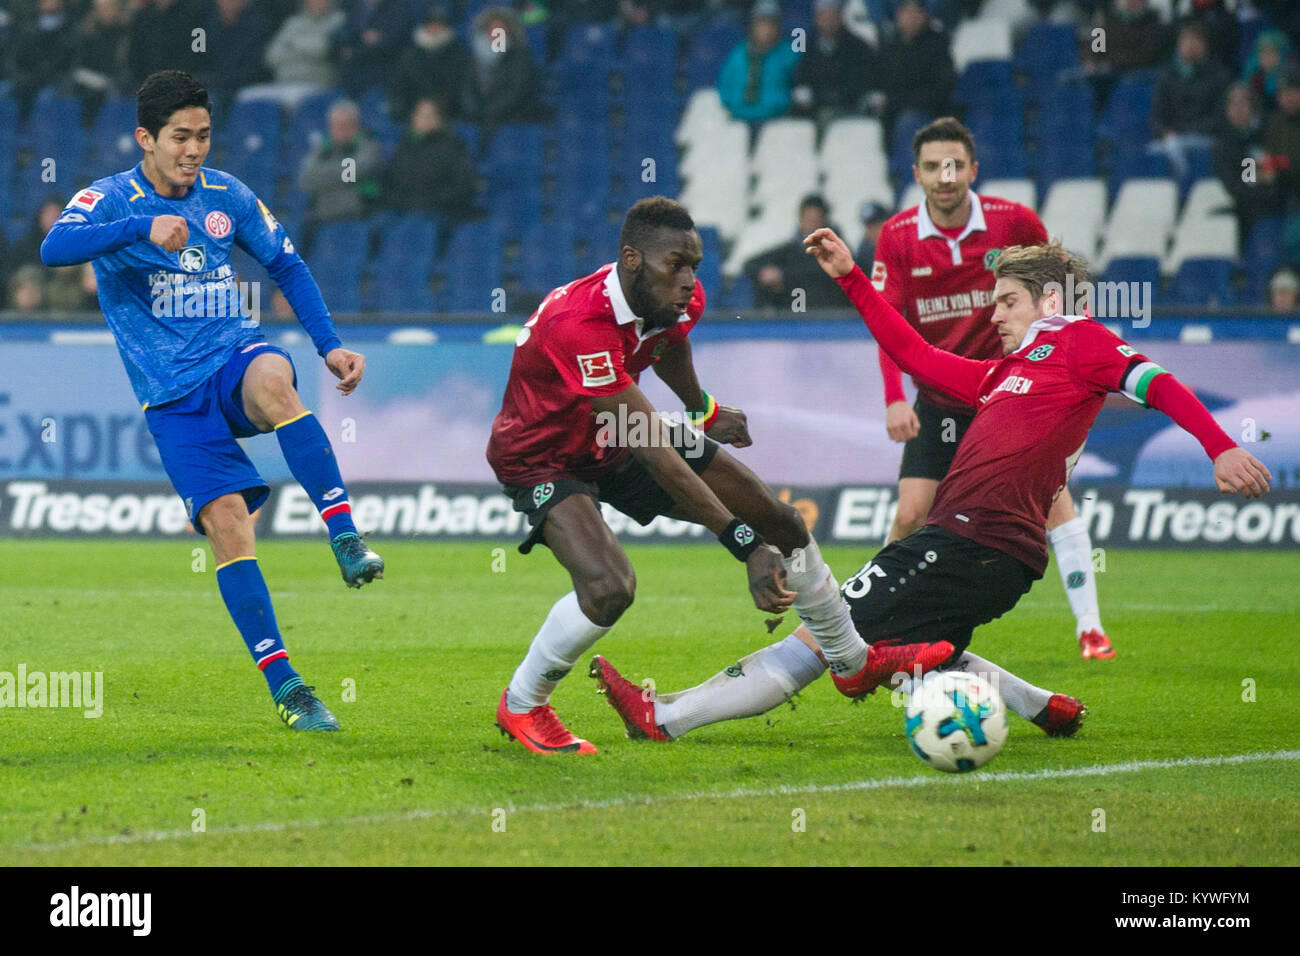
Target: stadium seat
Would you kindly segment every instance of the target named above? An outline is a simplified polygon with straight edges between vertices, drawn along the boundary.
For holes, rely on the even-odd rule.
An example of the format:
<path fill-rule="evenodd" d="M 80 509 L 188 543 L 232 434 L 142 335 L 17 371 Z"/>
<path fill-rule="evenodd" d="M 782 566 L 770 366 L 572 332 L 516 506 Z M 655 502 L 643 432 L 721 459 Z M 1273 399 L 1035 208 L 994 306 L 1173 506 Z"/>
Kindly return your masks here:
<path fill-rule="evenodd" d="M 1107 209 L 1107 191 L 1103 181 L 1096 178 L 1083 179 L 1062 179 L 1055 182 L 1046 196 L 1039 214 L 1049 235 L 1060 238 L 1064 246 L 1092 260 L 1096 257 Z"/>
<path fill-rule="evenodd" d="M 1255 221 L 1247 237 L 1241 258 L 1246 277 L 1246 288 L 1243 292 L 1244 301 L 1259 303 L 1266 300 L 1268 282 L 1280 263 L 1286 220 L 1281 216 L 1268 216 Z"/>
<path fill-rule="evenodd" d="M 763 213 L 745 222 L 723 266 L 723 274 L 729 277 L 740 274 L 746 261 L 758 254 L 794 238 L 797 231 L 797 219 L 785 208 Z"/>
<path fill-rule="evenodd" d="M 515 273 L 524 288 L 539 295 L 544 295 L 555 288 L 571 281 L 580 275 L 574 250 L 575 233 L 571 225 L 563 220 L 552 223 L 535 223 L 521 235 Z"/>
<path fill-rule="evenodd" d="M 1119 257 L 1111 260 L 1104 269 L 1103 280 L 1112 283 L 1125 283 L 1131 287 L 1132 283 L 1146 284 L 1141 287 L 1153 290 L 1159 290 L 1159 260 L 1154 257 Z"/>
<path fill-rule="evenodd" d="M 1036 191 L 1033 181 L 1026 178 L 1017 179 L 988 179 L 976 183 L 976 192 L 982 196 L 991 196 L 1005 199 L 1025 205 L 1032 209 L 1036 209 Z"/>
<path fill-rule="evenodd" d="M 1076 69 L 1078 65 L 1077 42 L 1073 24 L 1041 22 L 1031 25 L 1019 42 L 1014 67 L 1025 77 L 1031 87 L 1052 82 L 1061 72 Z"/>
<path fill-rule="evenodd" d="M 274 101 L 236 101 L 229 114 L 228 127 L 222 134 L 222 146 L 221 167 L 244 182 L 265 204 L 274 205 L 276 200 L 276 188 L 280 167 L 280 108 Z"/>
<path fill-rule="evenodd" d="M 1117 257 L 1154 257 L 1158 259 L 1164 257 L 1177 212 L 1177 187 L 1171 179 L 1131 179 L 1124 183 L 1117 195 L 1105 228 L 1105 243 L 1099 265 L 1103 269 L 1109 259 Z"/>
<path fill-rule="evenodd" d="M 140 151 L 133 134 L 136 123 L 136 105 L 133 99 L 120 98 L 106 101 L 101 107 L 91 127 L 87 161 L 91 171 L 89 175 L 94 178 L 131 168 L 139 161 Z"/>
<path fill-rule="evenodd" d="M 341 221 L 322 224 L 316 231 L 309 257 L 309 266 L 331 311 L 344 312 L 355 312 L 360 310 L 360 286 L 363 267 L 367 256 L 369 225 L 362 221 Z"/>
<path fill-rule="evenodd" d="M 1201 308 L 1231 305 L 1235 300 L 1232 285 L 1233 260 L 1226 258 L 1187 258 L 1179 266 L 1170 290 L 1169 300 L 1171 304 Z"/>
<path fill-rule="evenodd" d="M 671 29 L 654 26 L 643 26 L 630 28 L 624 35 L 621 61 L 625 64 L 625 72 L 639 74 L 652 71 L 672 78 L 676 63 L 678 42 L 677 33 Z"/>
<path fill-rule="evenodd" d="M 899 195 L 895 207 L 900 212 L 911 207 L 920 205 L 924 200 L 924 192 L 920 185 L 914 181 L 910 181 L 904 186 Z"/>
<path fill-rule="evenodd" d="M 438 245 L 438 225 L 433 217 L 419 214 L 406 214 L 392 217 L 391 221 L 382 225 L 377 221 L 372 221 L 372 226 L 380 238 L 369 289 L 362 303 L 367 310 L 390 312 L 434 312 L 435 302 L 429 283 Z"/>
<path fill-rule="evenodd" d="M 678 146 L 688 149 L 697 138 L 708 135 L 710 130 L 731 121 L 730 117 L 721 101 L 716 87 L 703 87 L 694 91 L 691 95 L 678 123 L 673 137 Z"/>
<path fill-rule="evenodd" d="M 1012 32 L 1010 23 L 1004 19 L 980 17 L 975 19 L 961 21 L 953 35 L 952 56 L 955 68 L 959 74 L 972 62 L 984 60 L 1010 61 L 1012 57 Z"/>
<path fill-rule="evenodd" d="M 477 312 L 489 312 L 492 308 L 495 291 L 503 287 L 502 261 L 504 242 L 502 229 L 497 223 L 490 221 L 460 224 L 454 231 L 443 258 L 436 268 L 444 277 L 444 286 L 440 300 L 443 307 L 452 311 Z"/>
<path fill-rule="evenodd" d="M 839 170 L 856 172 L 866 167 L 883 172 L 887 172 L 888 164 L 883 144 L 883 130 L 879 121 L 874 119 L 853 117 L 833 120 L 826 128 L 818 154 L 818 166 L 828 176 Z"/>
<path fill-rule="evenodd" d="M 768 121 L 760 130 L 753 153 L 751 167 L 755 176 L 755 184 L 752 198 L 760 205 L 783 200 L 796 205 L 802 195 L 816 189 L 819 179 L 815 148 L 816 124 L 810 119 L 785 118 Z"/>
<path fill-rule="evenodd" d="M 724 61 L 730 50 L 744 40 L 744 32 L 739 26 L 725 23 L 716 23 L 703 26 L 692 32 L 687 50 L 681 61 L 681 71 L 686 78 L 688 88 L 693 90 L 703 87 L 715 87 Z"/>
<path fill-rule="evenodd" d="M 1179 221 L 1173 233 L 1173 243 L 1168 255 L 1162 260 L 1162 272 L 1167 275 L 1177 273 L 1187 259 L 1221 259 L 1234 260 L 1238 253 L 1238 224 L 1235 214 L 1208 214 L 1184 215 Z"/>
<path fill-rule="evenodd" d="M 1154 92 L 1155 81 L 1143 73 L 1123 74 L 1114 85 L 1096 131 L 1098 139 L 1112 148 L 1127 145 L 1131 148 L 1144 145 L 1152 138 L 1148 123 Z"/>
<path fill-rule="evenodd" d="M 967 107 L 985 103 L 1002 95 L 1016 93 L 1011 62 L 999 59 L 980 59 L 969 63 L 959 74 L 953 92 L 953 101 Z"/>

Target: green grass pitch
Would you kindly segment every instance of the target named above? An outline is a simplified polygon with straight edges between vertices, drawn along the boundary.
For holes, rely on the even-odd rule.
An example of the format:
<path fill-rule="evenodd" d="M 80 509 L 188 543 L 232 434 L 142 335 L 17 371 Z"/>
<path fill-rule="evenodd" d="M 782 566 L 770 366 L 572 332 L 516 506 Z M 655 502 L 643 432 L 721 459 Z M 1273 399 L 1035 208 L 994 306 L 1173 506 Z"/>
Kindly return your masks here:
<path fill-rule="evenodd" d="M 1008 744 L 981 776 L 948 776 L 925 768 L 904 744 L 902 717 L 884 694 L 853 707 L 823 679 L 768 717 L 708 727 L 669 745 L 630 741 L 580 665 L 553 701 L 573 730 L 598 744 L 598 756 L 539 758 L 499 736 L 492 723 L 497 698 L 549 606 L 569 585 L 545 551 L 527 558 L 493 545 L 379 541 L 389 576 L 357 593 L 344 588 L 324 542 L 263 543 L 260 556 L 293 662 L 344 723 L 341 734 L 295 734 L 283 727 L 218 596 L 212 568 L 194 571 L 193 541 L 6 542 L 0 555 L 1 671 L 103 671 L 105 704 L 98 720 L 69 709 L 0 709 L 0 863 L 9 864 L 954 864 L 1300 864 L 1300 731 L 1295 640 L 1300 620 L 1295 554 L 1111 551 L 1099 580 L 1103 616 L 1119 653 L 1113 662 L 1082 662 L 1072 639 L 1072 621 L 1054 568 L 1009 615 L 978 632 L 972 649 L 1037 683 L 1084 698 L 1093 712 L 1077 740 L 1052 740 L 1014 716 Z M 598 648 L 634 680 L 652 676 L 663 691 L 693 684 L 792 628 L 793 616 L 770 638 L 744 590 L 743 570 L 716 545 L 630 547 L 640 583 L 636 604 Z M 865 551 L 826 549 L 840 579 L 858 570 Z"/>

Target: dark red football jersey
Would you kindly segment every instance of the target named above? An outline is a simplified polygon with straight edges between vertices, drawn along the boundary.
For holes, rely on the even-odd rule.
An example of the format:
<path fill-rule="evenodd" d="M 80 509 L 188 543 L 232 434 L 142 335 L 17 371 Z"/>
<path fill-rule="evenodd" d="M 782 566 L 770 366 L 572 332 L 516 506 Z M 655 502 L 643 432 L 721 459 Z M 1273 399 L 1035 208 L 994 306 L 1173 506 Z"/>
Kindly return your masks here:
<path fill-rule="evenodd" d="M 1094 320 L 1078 316 L 1053 316 L 1035 321 L 1016 351 L 1002 358 L 979 361 L 962 358 L 926 344 L 876 295 L 862 271 L 857 268 L 839 281 L 876 336 L 913 375 L 961 402 L 975 406 L 975 415 L 937 492 L 927 522 L 1015 557 L 1041 575 L 1048 563 L 1044 527 L 1053 501 L 1065 485 L 1108 392 L 1120 392 L 1139 404 L 1147 405 L 1147 391 L 1156 376 L 1167 373 Z M 1196 434 L 1211 459 L 1234 444 L 1206 414 L 1207 424 Z"/>
<path fill-rule="evenodd" d="M 882 227 L 871 272 L 871 282 L 884 297 L 929 343 L 966 358 L 989 359 L 1001 355 L 1001 343 L 991 324 L 995 280 L 991 268 L 999 250 L 1016 245 L 1038 245 L 1047 242 L 1047 232 L 1035 212 L 1021 204 L 993 197 L 980 197 L 971 189 L 971 215 L 963 232 L 955 239 L 948 238 L 933 224 L 924 202 L 892 216 Z M 898 367 L 881 349 L 879 357 L 887 404 L 904 398 Z M 931 403 L 948 408 L 961 407 L 948 395 L 917 381 L 918 393 Z"/>
<path fill-rule="evenodd" d="M 501 483 L 523 487 L 561 478 L 592 480 L 616 470 L 630 453 L 627 447 L 600 445 L 597 440 L 598 429 L 589 397 L 616 394 L 638 381 L 640 373 L 659 359 L 666 349 L 683 341 L 702 314 L 706 296 L 698 279 L 686 312 L 670 327 L 645 333 L 642 319 L 631 312 L 612 263 L 549 293 L 519 333 L 501 410 L 496 417 L 487 450 L 488 460 Z"/>

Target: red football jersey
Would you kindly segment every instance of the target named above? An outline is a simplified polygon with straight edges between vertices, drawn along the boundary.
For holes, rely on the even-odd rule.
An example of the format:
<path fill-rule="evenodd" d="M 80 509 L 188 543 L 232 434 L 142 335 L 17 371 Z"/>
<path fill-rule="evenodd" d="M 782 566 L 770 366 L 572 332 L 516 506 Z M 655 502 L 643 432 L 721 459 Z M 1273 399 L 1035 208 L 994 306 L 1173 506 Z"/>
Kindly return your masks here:
<path fill-rule="evenodd" d="M 929 343 L 966 358 L 987 359 L 1001 355 L 1001 342 L 992 326 L 994 280 L 992 269 L 997 251 L 1015 245 L 1038 245 L 1047 242 L 1047 232 L 1035 212 L 1021 204 L 993 197 L 981 197 L 971 190 L 971 217 L 957 239 L 947 237 L 934 225 L 924 202 L 894 215 L 883 225 L 876 249 L 871 278 L 876 289 Z M 904 399 L 899 369 L 882 349 L 878 356 L 885 386 L 885 404 Z M 962 407 L 949 396 L 917 381 L 918 393 L 931 403 L 946 408 Z"/>
<path fill-rule="evenodd" d="M 627 447 L 601 446 L 597 440 L 598 429 L 589 397 L 616 394 L 638 381 L 640 373 L 659 359 L 666 349 L 685 340 L 702 313 L 706 298 L 699 280 L 686 310 L 673 326 L 644 333 L 643 320 L 631 311 L 611 262 L 592 274 L 549 292 L 519 334 L 501 410 L 495 418 L 486 458 L 502 484 L 524 487 L 559 478 L 594 479 L 617 470 L 630 452 Z"/>
<path fill-rule="evenodd" d="M 961 358 L 924 343 L 873 291 L 863 272 L 858 268 L 839 281 L 878 338 L 914 375 L 975 409 L 975 416 L 937 493 L 927 522 L 1015 557 L 1041 575 L 1047 564 L 1045 525 L 1053 501 L 1065 485 L 1107 394 L 1116 391 L 1145 406 L 1152 381 L 1164 371 L 1093 319 L 1056 315 L 1035 321 L 1017 350 L 1004 358 L 978 361 Z M 1204 426 L 1193 432 L 1212 459 L 1234 444 L 1206 413 Z M 1178 422 L 1188 428 L 1190 418 Z"/>

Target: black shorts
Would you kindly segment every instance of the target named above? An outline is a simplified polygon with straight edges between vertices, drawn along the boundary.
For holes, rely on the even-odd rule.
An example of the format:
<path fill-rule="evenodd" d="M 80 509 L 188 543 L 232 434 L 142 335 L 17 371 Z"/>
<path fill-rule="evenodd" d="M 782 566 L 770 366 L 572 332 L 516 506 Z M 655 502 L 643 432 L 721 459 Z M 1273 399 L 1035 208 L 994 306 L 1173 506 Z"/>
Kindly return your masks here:
<path fill-rule="evenodd" d="M 537 543 L 545 544 L 542 532 L 546 517 L 550 510 L 572 494 L 586 494 L 596 502 L 606 502 L 644 526 L 673 509 L 675 502 L 636 458 L 629 456 L 625 463 L 615 472 L 592 481 L 560 477 L 528 487 L 504 485 L 503 492 L 512 499 L 514 509 L 527 515 L 530 526 L 530 533 L 518 548 L 521 553 L 528 554 Z M 669 425 L 673 446 L 697 475 L 702 474 L 715 457 L 720 445 L 696 431 L 697 441 L 685 443 L 683 425 Z M 698 450 L 693 455 L 687 452 L 693 447 Z"/>
<path fill-rule="evenodd" d="M 949 470 L 959 444 L 974 417 L 974 409 L 951 409 L 937 406 L 919 397 L 913 406 L 920 423 L 919 435 L 905 444 L 899 478 L 924 478 L 941 481 Z"/>
<path fill-rule="evenodd" d="M 866 642 L 891 644 L 943 640 L 951 641 L 959 655 L 968 646 L 974 629 L 1008 612 L 1040 576 L 1028 566 L 1001 551 L 970 540 L 938 526 L 926 525 L 906 538 L 886 546 L 841 588 L 858 632 Z"/>

